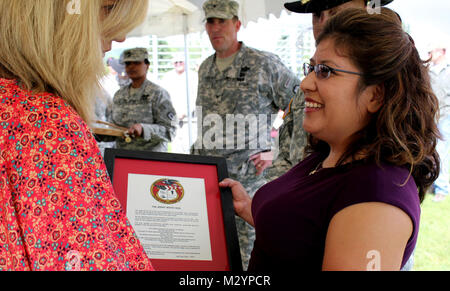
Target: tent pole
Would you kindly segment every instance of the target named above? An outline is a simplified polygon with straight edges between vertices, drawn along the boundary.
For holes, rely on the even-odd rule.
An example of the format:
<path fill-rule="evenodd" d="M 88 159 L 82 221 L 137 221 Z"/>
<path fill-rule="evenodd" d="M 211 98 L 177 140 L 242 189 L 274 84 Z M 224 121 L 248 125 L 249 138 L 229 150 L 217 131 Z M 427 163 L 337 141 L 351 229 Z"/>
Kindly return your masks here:
<path fill-rule="evenodd" d="M 189 69 L 189 65 L 188 44 L 187 37 L 188 31 L 187 14 L 183 14 L 183 21 L 184 43 L 185 65 L 186 86 L 187 106 L 188 125 L 189 137 L 189 147 L 193 144 L 192 139 L 192 117 L 190 105 L 190 98 Z"/>

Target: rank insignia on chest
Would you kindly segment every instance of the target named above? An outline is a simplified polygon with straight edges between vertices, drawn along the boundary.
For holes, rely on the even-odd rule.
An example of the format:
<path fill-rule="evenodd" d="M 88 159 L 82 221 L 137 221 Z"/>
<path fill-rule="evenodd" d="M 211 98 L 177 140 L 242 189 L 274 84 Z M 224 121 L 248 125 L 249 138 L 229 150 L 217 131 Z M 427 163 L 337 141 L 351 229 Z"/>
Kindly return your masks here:
<path fill-rule="evenodd" d="M 237 79 L 237 80 L 241 82 L 246 80 L 245 79 L 247 73 L 250 69 L 250 68 L 246 66 L 246 67 L 241 68 L 239 76 Z"/>

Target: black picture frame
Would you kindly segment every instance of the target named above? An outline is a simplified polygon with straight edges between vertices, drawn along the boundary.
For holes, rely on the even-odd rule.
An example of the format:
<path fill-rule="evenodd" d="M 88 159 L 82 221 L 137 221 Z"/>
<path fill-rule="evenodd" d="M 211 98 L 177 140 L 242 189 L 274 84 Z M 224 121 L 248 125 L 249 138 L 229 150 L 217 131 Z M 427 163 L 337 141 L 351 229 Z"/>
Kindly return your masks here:
<path fill-rule="evenodd" d="M 222 157 L 215 157 L 166 153 L 143 151 L 137 151 L 116 149 L 106 148 L 104 158 L 107 170 L 114 186 L 115 163 L 116 159 L 123 159 L 160 162 L 179 163 L 181 167 L 184 164 L 194 164 L 215 166 L 217 170 L 218 183 L 229 177 L 226 160 Z M 238 272 L 242 271 L 242 263 L 236 226 L 235 214 L 232 197 L 231 189 L 227 188 L 220 188 L 221 205 L 227 252 L 228 257 L 229 271 Z M 207 272 L 212 270 L 203 270 Z"/>

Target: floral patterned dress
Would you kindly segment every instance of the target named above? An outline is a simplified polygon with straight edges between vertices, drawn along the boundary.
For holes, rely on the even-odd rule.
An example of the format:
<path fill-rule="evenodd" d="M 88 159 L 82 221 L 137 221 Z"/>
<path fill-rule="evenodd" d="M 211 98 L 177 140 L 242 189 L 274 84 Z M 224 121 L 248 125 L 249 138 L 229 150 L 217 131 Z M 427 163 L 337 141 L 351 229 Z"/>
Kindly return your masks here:
<path fill-rule="evenodd" d="M 154 270 L 114 193 L 104 162 L 89 128 L 72 108 L 60 98 L 48 93 L 36 94 L 22 89 L 15 80 L 0 79 L 0 270 Z"/>

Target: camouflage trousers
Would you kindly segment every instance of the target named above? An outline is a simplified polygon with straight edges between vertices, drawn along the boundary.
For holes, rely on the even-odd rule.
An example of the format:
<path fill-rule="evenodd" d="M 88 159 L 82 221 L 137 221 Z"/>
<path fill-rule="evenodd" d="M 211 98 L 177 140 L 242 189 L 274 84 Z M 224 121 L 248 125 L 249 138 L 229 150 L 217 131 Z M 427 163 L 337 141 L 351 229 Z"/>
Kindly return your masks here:
<path fill-rule="evenodd" d="M 255 231 L 254 227 L 250 225 L 241 218 L 236 216 L 236 224 L 238 235 L 239 242 L 242 261 L 243 269 L 245 272 L 248 268 L 248 267 L 255 239 Z M 267 181 L 260 176 L 260 177 L 253 178 L 240 181 L 248 193 L 252 198 L 258 189 L 262 187 Z"/>

